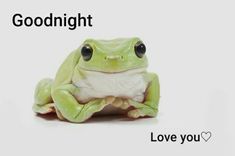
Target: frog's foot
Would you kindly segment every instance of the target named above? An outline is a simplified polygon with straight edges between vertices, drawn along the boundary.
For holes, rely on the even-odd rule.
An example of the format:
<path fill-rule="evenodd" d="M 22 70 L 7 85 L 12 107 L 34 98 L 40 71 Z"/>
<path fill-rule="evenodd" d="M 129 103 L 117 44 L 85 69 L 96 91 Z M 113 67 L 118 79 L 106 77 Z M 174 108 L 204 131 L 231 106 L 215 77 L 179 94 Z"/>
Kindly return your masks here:
<path fill-rule="evenodd" d="M 54 103 L 50 103 L 48 104 L 42 105 L 34 104 L 33 107 L 34 112 L 41 114 L 46 114 L 50 113 L 55 112 L 55 107 L 54 109 L 55 105 Z"/>
<path fill-rule="evenodd" d="M 127 99 L 123 99 L 118 97 L 116 98 L 115 99 L 112 103 L 112 107 L 113 106 L 117 108 L 120 108 L 124 110 L 125 110 L 130 107 L 130 106 Z"/>
<path fill-rule="evenodd" d="M 56 108 L 54 103 L 48 103 L 50 104 L 40 105 L 34 104 L 33 107 L 33 111 L 40 114 L 43 114 L 56 113 L 57 117 L 61 120 L 65 120 L 65 119 L 62 115 L 60 111 Z"/>
<path fill-rule="evenodd" d="M 128 117 L 132 118 L 147 117 L 155 117 L 157 113 L 157 110 L 155 110 L 151 108 L 138 108 L 140 109 L 135 109 L 131 110 L 127 113 Z"/>
<path fill-rule="evenodd" d="M 139 109 L 136 109 L 129 111 L 127 115 L 129 116 L 127 117 L 133 118 L 137 118 L 145 116 L 145 114 Z"/>
<path fill-rule="evenodd" d="M 54 82 L 50 79 L 46 78 L 47 79 L 42 79 L 37 85 L 34 96 L 35 103 L 34 101 L 33 109 L 36 113 L 45 114 L 53 112 L 55 112 L 55 106 L 51 96 L 51 90 L 52 82 Z"/>
<path fill-rule="evenodd" d="M 156 108 L 152 108 L 148 103 L 140 103 L 132 100 L 128 100 L 128 103 L 136 109 L 131 110 L 127 113 L 128 117 L 133 118 L 145 117 L 146 116 L 151 117 L 155 117 L 157 114 L 158 110 Z"/>

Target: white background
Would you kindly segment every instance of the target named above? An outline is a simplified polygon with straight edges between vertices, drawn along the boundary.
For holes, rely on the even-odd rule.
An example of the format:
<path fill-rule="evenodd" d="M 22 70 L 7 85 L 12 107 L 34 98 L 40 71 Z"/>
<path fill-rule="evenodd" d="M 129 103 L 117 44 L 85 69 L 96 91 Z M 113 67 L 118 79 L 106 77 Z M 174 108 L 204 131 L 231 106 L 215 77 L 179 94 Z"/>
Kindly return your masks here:
<path fill-rule="evenodd" d="M 39 1 L 35 2 L 29 1 L 1 1 L 0 28 L 1 49 L 0 56 L 0 123 L 0 155 L 85 155 L 174 155 L 234 155 L 235 135 L 235 101 L 234 97 L 235 79 L 234 64 L 235 54 L 235 24 L 234 20 L 235 12 L 235 6 L 234 1 L 223 0 L 198 0 L 192 1 L 182 0 L 178 1 L 170 0 L 158 1 L 154 0 L 150 1 L 130 1 L 124 0 L 112 1 L 108 0 L 92 1 L 87 0 L 81 1 Z M 59 66 L 70 52 L 76 48 L 87 38 L 93 38 L 110 39 L 118 37 L 131 37 L 138 36 L 144 41 L 147 47 L 147 53 L 149 60 L 149 70 L 157 73 L 160 77 L 161 91 L 161 97 L 158 118 L 142 119 L 130 122 L 124 118 L 117 117 L 93 119 L 83 124 L 73 124 L 59 121 L 52 117 L 47 119 L 35 116 L 32 110 L 34 87 L 41 78 L 48 77 L 53 78 Z M 46 16 L 51 12 L 62 17 L 64 13 L 73 16 L 80 12 L 85 15 L 89 14 L 93 16 L 93 28 L 79 28 L 72 31 L 67 28 L 24 27 L 18 28 L 13 26 L 12 21 L 13 14 L 20 13 L 25 16 Z M 178 142 L 173 143 L 169 142 L 155 143 L 150 142 L 150 131 L 156 134 L 199 134 L 203 131 L 212 131 L 212 138 L 207 142 L 190 142 L 182 145 Z"/>

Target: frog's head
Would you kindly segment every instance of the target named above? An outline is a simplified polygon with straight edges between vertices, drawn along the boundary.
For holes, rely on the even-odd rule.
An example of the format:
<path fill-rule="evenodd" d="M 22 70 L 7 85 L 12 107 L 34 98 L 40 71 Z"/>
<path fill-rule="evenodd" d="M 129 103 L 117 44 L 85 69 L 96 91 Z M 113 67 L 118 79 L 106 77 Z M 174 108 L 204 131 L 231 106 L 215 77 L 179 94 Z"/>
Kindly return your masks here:
<path fill-rule="evenodd" d="M 78 63 L 79 68 L 81 68 L 84 70 L 112 73 L 121 72 L 133 69 L 142 68 L 146 68 L 148 64 L 147 59 L 145 54 L 146 48 L 142 41 L 138 38 L 118 38 L 120 39 L 106 40 L 99 40 L 89 39 L 85 41 L 79 49 L 81 53 L 81 57 Z"/>

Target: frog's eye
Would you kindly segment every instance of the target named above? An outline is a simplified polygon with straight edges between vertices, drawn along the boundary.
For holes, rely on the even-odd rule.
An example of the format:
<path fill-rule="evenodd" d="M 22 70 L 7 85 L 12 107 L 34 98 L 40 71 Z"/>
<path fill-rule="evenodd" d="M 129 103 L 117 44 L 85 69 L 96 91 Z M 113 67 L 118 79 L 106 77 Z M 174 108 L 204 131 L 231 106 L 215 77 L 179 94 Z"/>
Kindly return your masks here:
<path fill-rule="evenodd" d="M 142 58 L 144 55 L 146 51 L 146 48 L 144 44 L 140 41 L 138 41 L 135 45 L 134 47 L 135 53 L 137 56 L 137 57 Z"/>
<path fill-rule="evenodd" d="M 81 52 L 82 56 L 85 61 L 89 61 L 91 58 L 93 53 L 93 49 L 92 48 L 89 44 L 86 44 L 82 47 Z"/>

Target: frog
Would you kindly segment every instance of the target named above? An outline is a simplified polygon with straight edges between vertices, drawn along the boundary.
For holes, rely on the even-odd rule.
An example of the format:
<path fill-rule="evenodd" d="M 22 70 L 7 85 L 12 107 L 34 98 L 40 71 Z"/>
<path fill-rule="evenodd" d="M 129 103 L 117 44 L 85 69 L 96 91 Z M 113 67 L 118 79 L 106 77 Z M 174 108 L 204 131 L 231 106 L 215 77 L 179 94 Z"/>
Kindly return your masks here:
<path fill-rule="evenodd" d="M 54 79 L 49 78 L 45 78 L 39 81 L 34 92 L 34 98 L 33 111 L 38 114 L 45 114 L 54 113 L 61 120 L 62 120 L 74 123 L 82 123 L 94 116 L 99 115 L 122 114 L 129 118 L 134 120 L 138 118 L 151 117 L 155 117 L 158 113 L 158 107 L 160 96 L 160 87 L 158 75 L 147 71 L 148 61 L 146 54 L 146 47 L 143 41 L 137 37 L 130 37 L 132 38 L 100 39 L 87 39 L 77 48 L 70 53 L 59 68 Z"/>

